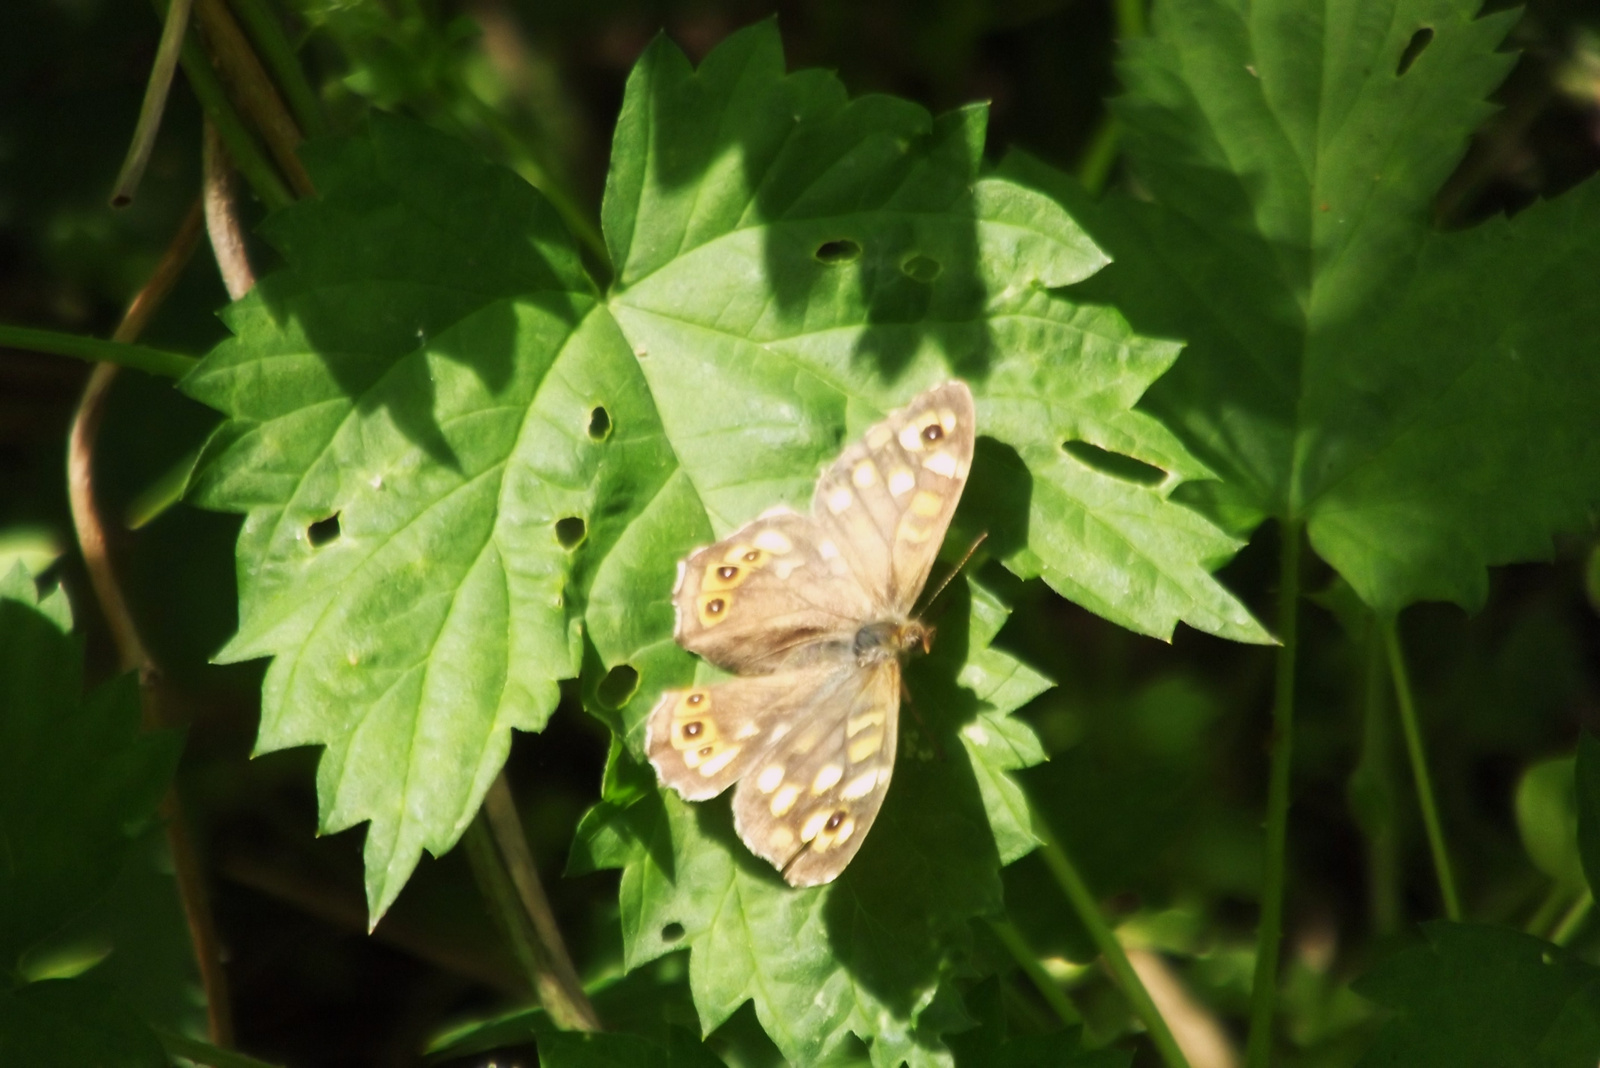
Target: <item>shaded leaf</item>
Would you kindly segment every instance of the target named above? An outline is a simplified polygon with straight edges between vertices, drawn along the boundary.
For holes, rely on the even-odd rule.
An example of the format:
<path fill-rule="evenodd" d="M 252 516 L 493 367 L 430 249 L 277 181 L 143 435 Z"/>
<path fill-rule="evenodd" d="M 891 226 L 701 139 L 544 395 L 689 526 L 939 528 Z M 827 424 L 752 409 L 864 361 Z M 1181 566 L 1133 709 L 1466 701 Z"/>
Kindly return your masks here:
<path fill-rule="evenodd" d="M 171 1063 L 162 1047 L 147 1027 L 117 1000 L 109 987 L 83 979 L 40 981 L 13 991 L 0 991 L 0 1063 L 11 1065 L 68 1065 L 101 1068 L 165 1068 Z"/>

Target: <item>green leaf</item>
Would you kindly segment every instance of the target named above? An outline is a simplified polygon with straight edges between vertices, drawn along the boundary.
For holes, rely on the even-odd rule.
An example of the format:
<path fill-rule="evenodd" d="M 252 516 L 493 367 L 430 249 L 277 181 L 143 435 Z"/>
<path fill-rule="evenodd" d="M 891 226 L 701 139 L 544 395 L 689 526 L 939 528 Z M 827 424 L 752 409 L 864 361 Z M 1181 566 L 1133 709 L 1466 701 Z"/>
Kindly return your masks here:
<path fill-rule="evenodd" d="M 1567 952 L 1531 936 L 1504 928 L 1436 922 L 1424 925 L 1426 944 L 1396 952 L 1355 984 L 1356 992 L 1398 1013 L 1384 1027 L 1360 1063 L 1361 1068 L 1433 1068 L 1590 1068 L 1600 1056 L 1600 971 Z"/>
<path fill-rule="evenodd" d="M 690 1036 L 674 1031 L 668 1046 L 628 1034 L 588 1034 L 552 1032 L 539 1038 L 540 1063 L 551 1068 L 723 1068 L 723 1062 Z"/>
<path fill-rule="evenodd" d="M 229 416 L 202 456 L 190 492 L 202 505 L 247 513 L 238 548 L 241 626 L 219 660 L 273 656 L 264 691 L 258 753 L 311 743 L 326 746 L 318 776 L 321 829 L 330 833 L 370 820 L 365 846 L 368 904 L 374 923 L 399 893 L 424 848 L 439 854 L 455 843 L 505 759 L 512 729 L 540 730 L 557 701 L 557 680 L 577 675 L 587 571 L 627 529 L 634 508 L 666 485 L 674 468 L 634 361 L 549 206 L 514 174 L 476 159 L 456 142 L 410 123 L 378 115 L 361 136 L 311 146 L 305 155 L 321 196 L 272 216 L 265 230 L 288 262 L 225 316 L 235 336 L 218 346 L 183 384 L 186 391 Z"/>
<path fill-rule="evenodd" d="M 36 982 L 14 991 L 0 990 L 0 1063 L 8 1065 L 68 1065 L 101 1068 L 166 1068 L 171 1063 L 158 1040 L 142 1022 L 118 1002 L 111 989 L 85 979 Z"/>
<path fill-rule="evenodd" d="M 20 953 L 60 928 L 102 895 L 117 877 L 131 844 L 149 824 L 175 768 L 181 740 L 172 733 L 141 734 L 138 687 L 132 675 L 119 678 L 83 696 L 81 647 L 66 631 L 69 615 L 64 596 L 57 590 L 39 603 L 31 581 L 19 564 L 0 584 L 0 843 L 0 976 L 15 970 Z"/>
<path fill-rule="evenodd" d="M 849 101 L 836 77 L 816 70 L 786 74 L 776 29 L 766 22 L 730 36 L 695 70 L 665 38 L 654 42 L 632 73 L 617 129 L 603 215 L 618 280 L 608 302 L 642 366 L 693 497 L 707 516 L 697 538 L 721 534 L 777 503 L 804 503 L 820 466 L 875 418 L 955 370 L 975 392 L 981 443 L 968 492 L 1009 568 L 1024 576 L 1042 575 L 1055 589 L 1123 626 L 1165 637 L 1179 620 L 1232 638 L 1266 640 L 1258 624 L 1209 574 L 1239 543 L 1167 497 L 1180 483 L 1209 474 L 1157 421 L 1131 408 L 1177 354 L 1175 345 L 1138 338 L 1114 312 L 1070 304 L 1047 290 L 1086 278 L 1105 258 L 1058 205 L 1005 175 L 979 173 L 987 113 L 973 107 L 935 119 L 909 102 L 873 95 Z"/>
<path fill-rule="evenodd" d="M 1151 39 L 1130 42 L 1123 74 L 1128 94 L 1118 105 L 1131 164 L 1154 203 L 1115 197 L 1095 207 L 1070 187 L 1034 177 L 1071 205 L 1116 263 L 1073 294 L 1114 303 L 1142 333 L 1185 339 L 1185 353 L 1146 401 L 1230 488 L 1232 508 L 1306 522 L 1313 547 L 1376 609 L 1390 612 L 1420 598 L 1481 604 L 1489 565 L 1549 555 L 1551 534 L 1578 526 L 1600 494 L 1600 363 L 1593 358 L 1600 314 L 1586 281 L 1600 272 L 1600 184 L 1592 181 L 1557 199 L 1457 234 L 1429 229 L 1430 201 L 1489 108 L 1484 101 L 1513 59 L 1496 49 L 1517 13 L 1477 16 L 1477 0 L 1360 0 L 1331 6 L 1302 0 L 1193 0 L 1156 6 Z M 1400 59 L 1423 32 L 1425 46 L 1402 72 Z"/>
<path fill-rule="evenodd" d="M 1578 844 L 1579 813 L 1574 778 L 1574 757 L 1559 757 L 1536 764 L 1524 771 L 1515 795 L 1515 811 L 1519 833 L 1528 855 L 1540 870 L 1560 884 L 1576 892 L 1584 886 L 1584 871 Z"/>

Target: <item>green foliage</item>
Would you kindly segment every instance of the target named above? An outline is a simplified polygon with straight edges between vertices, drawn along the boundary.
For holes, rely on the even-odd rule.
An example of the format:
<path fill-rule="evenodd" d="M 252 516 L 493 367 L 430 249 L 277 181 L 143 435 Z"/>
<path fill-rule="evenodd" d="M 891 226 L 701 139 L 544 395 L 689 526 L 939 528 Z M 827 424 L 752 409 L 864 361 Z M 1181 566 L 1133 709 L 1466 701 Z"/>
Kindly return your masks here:
<path fill-rule="evenodd" d="M 1455 164 L 1512 57 L 1497 51 L 1515 12 L 1480 17 L 1474 0 L 1406 0 L 1394 5 L 1196 1 L 1157 6 L 1151 39 L 1130 43 L 1119 109 L 1130 163 L 1155 202 L 1113 197 L 1096 206 L 1055 185 L 1115 264 L 1078 291 L 1114 303 L 1142 333 L 1187 339 L 1185 355 L 1151 392 L 1147 402 L 1223 480 L 1220 493 L 1232 511 L 1306 523 L 1313 547 L 1375 608 L 1389 613 L 1417 600 L 1446 599 L 1474 608 L 1485 599 L 1487 565 L 1546 557 L 1553 533 L 1579 528 L 1600 492 L 1595 434 L 1600 392 L 1592 346 L 1600 314 L 1583 281 L 1600 269 L 1591 235 L 1600 219 L 1600 188 L 1593 183 L 1522 213 L 1452 234 L 1431 230 L 1428 203 Z M 1399 70 L 1414 35 L 1426 33 L 1420 54 Z"/>
<path fill-rule="evenodd" d="M 161 1045 L 138 1017 L 121 1004 L 109 989 L 86 979 L 40 981 L 14 991 L 0 991 L 0 1063 L 20 1065 L 92 1065 L 96 1068 L 165 1068 L 171 1063 Z"/>
<path fill-rule="evenodd" d="M 1541 940 L 1505 928 L 1437 922 L 1425 926 L 1426 944 L 1396 953 L 1356 985 L 1356 991 L 1399 1014 L 1385 1026 L 1361 1063 L 1362 1068 L 1405 1065 L 1409 1068 L 1580 1068 L 1600 1058 L 1600 970 Z"/>

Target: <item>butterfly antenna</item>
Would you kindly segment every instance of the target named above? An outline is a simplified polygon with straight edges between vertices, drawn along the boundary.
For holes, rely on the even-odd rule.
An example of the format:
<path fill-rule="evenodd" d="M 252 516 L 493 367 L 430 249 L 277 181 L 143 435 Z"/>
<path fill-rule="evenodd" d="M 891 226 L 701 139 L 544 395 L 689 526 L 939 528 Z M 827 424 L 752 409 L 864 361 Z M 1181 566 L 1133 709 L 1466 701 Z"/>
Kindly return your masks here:
<path fill-rule="evenodd" d="M 983 542 L 987 539 L 987 532 L 983 532 L 977 537 L 951 572 L 945 577 L 924 606 L 923 613 L 925 614 L 945 591 L 952 581 L 963 569 Z"/>

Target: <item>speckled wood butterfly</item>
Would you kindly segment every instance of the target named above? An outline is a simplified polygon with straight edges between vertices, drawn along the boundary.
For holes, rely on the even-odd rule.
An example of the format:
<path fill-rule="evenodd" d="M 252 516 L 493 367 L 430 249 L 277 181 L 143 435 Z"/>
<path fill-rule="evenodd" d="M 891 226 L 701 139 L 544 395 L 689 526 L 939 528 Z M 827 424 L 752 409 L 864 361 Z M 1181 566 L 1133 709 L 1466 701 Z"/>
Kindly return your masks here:
<path fill-rule="evenodd" d="M 927 647 L 932 632 L 911 616 L 966 483 L 975 441 L 973 401 L 966 384 L 953 380 L 927 390 L 848 447 L 819 479 L 808 516 L 784 507 L 769 511 L 714 545 L 696 550 L 681 562 L 674 597 L 678 644 L 740 677 L 712 685 L 665 693 L 648 717 L 647 753 L 662 781 L 688 800 L 707 800 L 737 782 L 733 804 L 736 830 L 749 849 L 777 867 L 792 886 L 813 886 L 834 880 L 857 853 L 882 804 L 894 767 L 901 696 L 901 659 L 915 647 Z"/>

